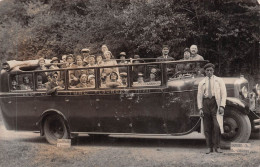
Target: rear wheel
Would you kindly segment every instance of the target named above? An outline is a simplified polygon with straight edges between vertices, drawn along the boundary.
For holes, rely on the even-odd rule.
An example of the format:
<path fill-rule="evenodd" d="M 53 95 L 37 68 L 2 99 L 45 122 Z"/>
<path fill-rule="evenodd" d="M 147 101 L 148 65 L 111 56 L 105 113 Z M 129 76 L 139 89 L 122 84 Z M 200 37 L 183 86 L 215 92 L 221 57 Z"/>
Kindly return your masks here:
<path fill-rule="evenodd" d="M 243 143 L 247 142 L 250 136 L 251 132 L 251 124 L 249 119 L 247 115 L 243 114 L 240 112 L 232 108 L 227 108 L 225 111 L 223 124 L 224 128 L 224 134 L 221 135 L 221 139 L 220 143 L 222 148 L 228 148 L 230 147 L 230 143 L 233 142 Z"/>
<path fill-rule="evenodd" d="M 50 115 L 49 117 L 48 115 L 44 122 L 44 132 L 46 140 L 51 144 L 57 144 L 57 139 L 67 139 L 68 137 L 68 133 L 64 120 L 61 116 L 57 115 Z"/>

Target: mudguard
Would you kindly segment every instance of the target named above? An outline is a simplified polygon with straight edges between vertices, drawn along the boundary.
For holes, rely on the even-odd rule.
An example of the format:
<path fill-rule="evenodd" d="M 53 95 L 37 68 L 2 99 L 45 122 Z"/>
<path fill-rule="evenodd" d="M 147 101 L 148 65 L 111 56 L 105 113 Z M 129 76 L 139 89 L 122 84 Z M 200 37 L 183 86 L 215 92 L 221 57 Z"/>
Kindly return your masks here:
<path fill-rule="evenodd" d="M 40 129 L 40 135 L 42 136 L 44 135 L 43 128 L 43 121 L 46 116 L 50 114 L 56 114 L 60 116 L 64 119 L 68 132 L 68 133 L 70 137 L 70 130 L 67 118 L 64 116 L 64 114 L 57 110 L 53 109 L 51 109 L 44 111 L 41 115 L 39 121 L 38 120 L 36 124 Z"/>
<path fill-rule="evenodd" d="M 246 103 L 246 102 L 234 97 L 227 97 L 226 102 L 226 107 L 233 107 L 235 108 L 242 113 L 248 115 L 250 112 L 248 103 Z"/>

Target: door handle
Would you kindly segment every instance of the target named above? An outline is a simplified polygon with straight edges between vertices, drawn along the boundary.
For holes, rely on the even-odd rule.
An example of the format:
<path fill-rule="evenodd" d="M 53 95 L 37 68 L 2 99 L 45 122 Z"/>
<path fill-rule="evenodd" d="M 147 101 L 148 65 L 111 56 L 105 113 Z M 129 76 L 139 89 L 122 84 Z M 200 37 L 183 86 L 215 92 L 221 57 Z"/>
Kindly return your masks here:
<path fill-rule="evenodd" d="M 69 99 L 65 99 L 65 102 L 69 102 Z"/>
<path fill-rule="evenodd" d="M 12 102 L 13 101 L 8 101 L 8 104 L 11 104 Z"/>

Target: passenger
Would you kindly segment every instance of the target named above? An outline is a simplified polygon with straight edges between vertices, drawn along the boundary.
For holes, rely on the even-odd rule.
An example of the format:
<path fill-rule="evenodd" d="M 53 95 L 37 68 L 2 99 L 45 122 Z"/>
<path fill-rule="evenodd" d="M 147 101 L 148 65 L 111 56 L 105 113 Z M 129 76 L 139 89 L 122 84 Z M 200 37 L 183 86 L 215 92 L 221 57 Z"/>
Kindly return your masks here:
<path fill-rule="evenodd" d="M 183 64 L 177 64 L 176 67 L 176 72 L 186 73 L 187 72 L 191 71 L 192 68 L 191 63 L 185 63 Z M 189 48 L 185 48 L 184 51 L 184 55 L 183 59 L 180 60 L 182 60 L 189 61 L 190 59 L 190 54 L 191 56 L 190 50 Z"/>
<path fill-rule="evenodd" d="M 29 77 L 28 76 L 24 76 L 23 79 L 23 83 L 19 85 L 20 89 L 23 90 L 32 90 L 33 89 L 32 84 L 30 81 Z"/>
<path fill-rule="evenodd" d="M 142 73 L 138 73 L 138 81 L 137 79 L 138 84 L 143 84 L 144 82 L 143 74 Z"/>
<path fill-rule="evenodd" d="M 18 84 L 16 80 L 17 79 L 13 79 L 11 85 L 12 83 L 12 90 L 17 90 L 18 88 Z"/>
<path fill-rule="evenodd" d="M 83 63 L 84 63 L 81 55 L 77 55 L 79 56 L 76 56 L 76 63 L 75 68 L 83 68 L 84 67 Z M 87 74 L 87 71 L 86 70 L 82 70 L 78 69 L 80 70 L 75 70 L 75 73 L 74 74 L 76 78 L 81 78 L 79 77 L 83 74 Z"/>
<path fill-rule="evenodd" d="M 147 82 L 153 82 L 157 80 L 156 78 L 157 74 L 157 70 L 154 68 L 151 69 L 149 80 L 148 78 L 146 81 Z"/>
<path fill-rule="evenodd" d="M 88 61 L 90 54 L 90 49 L 86 48 L 82 49 L 81 51 L 83 59 L 84 65 L 87 65 L 89 62 L 88 63 L 89 59 Z"/>
<path fill-rule="evenodd" d="M 82 74 L 80 77 L 80 83 L 76 85 L 76 88 L 87 88 L 88 87 L 87 84 L 87 75 L 86 74 Z"/>
<path fill-rule="evenodd" d="M 65 86 L 64 85 L 63 81 L 59 81 L 58 78 L 58 73 L 54 72 L 55 73 L 51 73 L 49 74 L 51 78 L 51 81 L 46 84 L 47 92 L 48 95 L 55 95 L 57 94 L 57 90 L 60 89 L 64 89 Z"/>
<path fill-rule="evenodd" d="M 106 51 L 109 51 L 108 47 L 106 46 L 108 45 L 103 44 L 101 48 L 103 55 L 104 55 Z"/>
<path fill-rule="evenodd" d="M 51 69 L 59 69 L 58 64 L 59 62 L 60 64 L 60 61 L 57 57 L 53 57 L 50 63 L 53 64 L 48 68 Z"/>
<path fill-rule="evenodd" d="M 117 64 L 122 65 L 128 64 L 129 63 L 125 60 L 126 58 L 126 53 L 125 52 L 121 52 L 120 55 L 120 59 L 121 61 Z M 119 67 L 119 73 L 126 72 L 127 72 L 127 66 L 123 67 Z"/>
<path fill-rule="evenodd" d="M 112 66 L 117 65 L 117 63 L 114 59 L 113 61 L 114 58 L 111 52 L 110 51 L 106 51 L 104 54 L 105 56 L 104 66 Z M 103 68 L 103 71 L 101 72 L 105 72 L 107 76 L 110 75 L 111 72 L 115 72 L 118 73 L 118 68 L 116 67 L 112 68 Z"/>
<path fill-rule="evenodd" d="M 93 88 L 95 87 L 95 76 L 93 75 L 89 75 L 88 78 L 88 82 L 87 86 Z"/>
<path fill-rule="evenodd" d="M 45 59 L 44 58 L 40 58 L 38 61 L 38 68 L 37 66 L 36 70 L 47 70 L 47 67 L 45 65 Z M 46 83 L 48 81 L 47 78 L 48 72 L 41 72 L 37 74 L 42 76 L 43 83 Z"/>
<path fill-rule="evenodd" d="M 42 81 L 42 77 L 43 76 L 39 75 L 37 77 L 37 89 L 42 89 L 46 88 L 45 85 L 45 83 L 44 85 Z"/>
<path fill-rule="evenodd" d="M 127 86 L 127 73 L 125 72 L 124 72 L 120 73 L 120 74 L 122 86 Z"/>
<path fill-rule="evenodd" d="M 89 65 L 88 63 L 87 67 L 96 67 L 97 66 L 95 60 L 95 56 L 94 55 L 90 55 L 89 58 Z M 94 69 L 88 69 L 88 75 L 92 75 L 90 74 L 95 75 Z"/>
<path fill-rule="evenodd" d="M 133 74 L 132 72 L 133 76 L 133 80 L 135 83 L 138 79 L 138 74 L 140 73 L 144 73 L 144 66 L 142 65 L 138 65 L 140 66 L 133 66 Z M 137 58 L 136 60 L 133 60 L 133 64 L 137 64 L 141 63 L 138 59 L 136 56 L 135 58 Z M 139 56 L 138 54 L 137 56 Z"/>
<path fill-rule="evenodd" d="M 156 59 L 157 62 L 164 61 L 174 61 L 174 58 L 168 55 L 169 53 L 169 47 L 166 45 L 164 45 L 162 51 L 162 56 L 159 56 L 157 60 Z"/>
<path fill-rule="evenodd" d="M 189 59 L 194 60 L 204 60 L 204 58 L 200 55 L 196 53 L 198 53 L 198 49 L 197 45 L 191 45 L 190 49 L 191 53 L 191 58 Z"/>
<path fill-rule="evenodd" d="M 96 62 L 97 66 L 103 66 L 104 64 L 103 57 L 100 55 L 99 54 L 96 58 L 96 59 L 97 64 Z"/>
<path fill-rule="evenodd" d="M 119 78 L 117 73 L 116 72 L 111 72 L 110 77 L 109 83 L 108 81 L 106 84 L 106 86 L 112 88 L 113 88 L 117 87 L 121 85 L 120 81 L 118 80 Z"/>
<path fill-rule="evenodd" d="M 101 87 L 106 87 L 107 76 L 106 73 L 102 72 L 104 73 L 101 73 L 101 78 L 100 76 L 101 82 Z"/>
<path fill-rule="evenodd" d="M 76 67 L 74 63 L 74 56 L 72 54 L 68 54 L 70 55 L 67 55 L 66 60 L 66 64 L 64 64 L 63 63 L 62 68 L 75 68 Z"/>
<path fill-rule="evenodd" d="M 66 59 L 67 55 L 62 55 L 62 58 L 61 63 L 65 63 L 64 64 L 66 63 Z"/>

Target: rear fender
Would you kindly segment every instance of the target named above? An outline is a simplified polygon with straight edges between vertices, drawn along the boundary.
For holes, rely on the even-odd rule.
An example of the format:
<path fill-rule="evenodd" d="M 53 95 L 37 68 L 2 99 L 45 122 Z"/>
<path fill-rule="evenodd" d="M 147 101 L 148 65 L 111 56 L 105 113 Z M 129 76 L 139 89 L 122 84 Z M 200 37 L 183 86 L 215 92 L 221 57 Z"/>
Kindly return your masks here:
<path fill-rule="evenodd" d="M 70 133 L 70 129 L 67 118 L 66 118 L 64 114 L 57 110 L 53 109 L 48 109 L 50 110 L 45 110 L 41 115 L 39 121 L 38 120 L 36 124 L 40 129 L 40 135 L 43 136 L 44 134 L 43 128 L 44 122 L 48 115 L 51 115 L 56 114 L 62 117 L 63 118 L 67 129 L 68 129 L 68 133 L 71 138 Z"/>
<path fill-rule="evenodd" d="M 247 115 L 250 113 L 249 107 L 247 103 L 237 98 L 231 97 L 227 97 L 226 102 L 226 107 L 231 107 L 235 108 L 240 112 Z"/>

